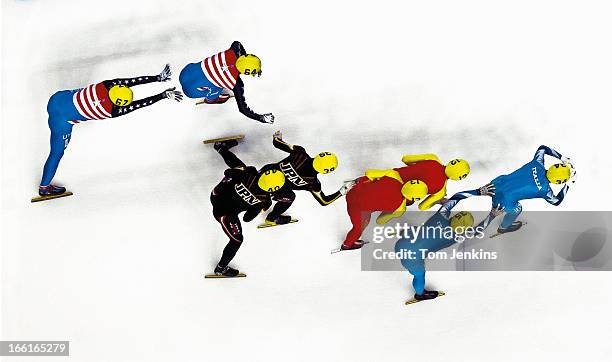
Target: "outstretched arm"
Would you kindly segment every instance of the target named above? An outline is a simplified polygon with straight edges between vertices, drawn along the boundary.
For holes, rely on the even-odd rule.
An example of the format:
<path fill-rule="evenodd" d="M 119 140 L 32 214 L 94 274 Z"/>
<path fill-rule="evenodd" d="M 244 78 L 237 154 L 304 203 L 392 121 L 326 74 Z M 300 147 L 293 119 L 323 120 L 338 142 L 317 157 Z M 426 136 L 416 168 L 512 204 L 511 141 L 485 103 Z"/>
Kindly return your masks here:
<path fill-rule="evenodd" d="M 446 185 L 444 185 L 441 190 L 433 194 L 431 194 L 421 202 L 417 207 L 421 210 L 427 210 L 430 208 L 439 201 L 443 199 L 446 194 Z"/>
<path fill-rule="evenodd" d="M 290 144 L 286 142 L 282 139 L 282 134 L 280 131 L 276 131 L 273 136 L 273 146 L 283 151 L 290 153 L 294 150 L 294 145 Z"/>
<path fill-rule="evenodd" d="M 556 206 L 560 205 L 569 189 L 569 185 L 566 184 L 560 191 L 557 195 L 554 195 L 554 192 L 550 189 L 546 196 L 546 201 L 555 206 Z"/>
<path fill-rule="evenodd" d="M 407 154 L 402 157 L 402 162 L 406 164 L 408 164 L 426 160 L 434 160 L 442 164 L 442 163 L 438 157 L 434 154 L 423 154 L 411 155 Z"/>
<path fill-rule="evenodd" d="M 340 191 L 337 191 L 330 195 L 326 195 L 321 191 L 310 191 L 313 196 L 321 206 L 326 206 L 332 203 L 336 200 L 340 198 L 342 195 Z"/>
<path fill-rule="evenodd" d="M 479 189 L 463 191 L 457 193 L 447 200 L 447 202 L 443 204 L 439 211 L 446 219 L 449 219 L 451 210 L 462 200 L 473 196 L 486 195 L 483 191 L 483 187 Z"/>
<path fill-rule="evenodd" d="M 246 102 L 244 95 L 244 83 L 239 77 L 233 90 L 238 107 L 239 111 L 244 115 L 249 118 L 257 121 L 262 122 L 263 115 L 256 113 L 250 109 Z"/>
<path fill-rule="evenodd" d="M 118 85 L 124 85 L 130 87 L 149 83 L 170 81 L 172 73 L 169 64 L 166 64 L 164 68 L 160 74 L 156 75 L 149 75 L 141 76 L 130 78 L 118 78 L 110 80 L 106 80 L 102 82 L 108 90 L 113 86 Z"/>
<path fill-rule="evenodd" d="M 170 88 L 156 95 L 152 96 L 139 100 L 134 101 L 128 106 L 121 106 L 113 105 L 111 115 L 113 118 L 125 115 L 134 111 L 140 109 L 147 107 L 163 99 L 173 99 L 179 102 L 181 101 L 183 96 L 181 92 L 174 89 L 176 88 Z"/>

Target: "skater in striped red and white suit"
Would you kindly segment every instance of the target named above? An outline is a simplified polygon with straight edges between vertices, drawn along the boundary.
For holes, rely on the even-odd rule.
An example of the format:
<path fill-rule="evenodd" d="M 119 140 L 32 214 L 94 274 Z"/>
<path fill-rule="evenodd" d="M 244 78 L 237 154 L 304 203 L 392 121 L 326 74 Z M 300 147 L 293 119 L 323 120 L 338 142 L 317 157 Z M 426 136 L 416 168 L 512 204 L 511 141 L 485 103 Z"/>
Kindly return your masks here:
<path fill-rule="evenodd" d="M 261 76 L 261 60 L 253 54 L 247 54 L 244 48 L 240 42 L 234 41 L 229 49 L 213 55 L 199 62 L 186 65 L 181 72 L 179 78 L 184 93 L 188 98 L 201 99 L 207 104 L 218 104 L 225 103 L 233 94 L 235 98 L 240 112 L 249 118 L 264 123 L 273 123 L 274 117 L 271 113 L 259 114 L 251 110 L 246 103 L 244 95 L 244 84 L 239 75 Z"/>
<path fill-rule="evenodd" d="M 170 81 L 171 71 L 168 64 L 159 75 L 143 76 L 132 78 L 108 80 L 79 89 L 58 91 L 50 98 L 47 107 L 48 117 L 48 124 L 51 132 L 50 143 L 51 149 L 43 169 L 43 175 L 40 183 L 39 192 L 41 196 L 59 195 L 66 191 L 64 187 L 53 185 L 51 183 L 66 148 L 70 142 L 73 125 L 81 122 L 119 117 L 139 109 L 146 107 L 166 98 L 178 101 L 182 100 L 183 94 L 172 87 L 160 93 L 140 100 L 132 101 L 132 91 L 129 87 L 154 82 Z"/>

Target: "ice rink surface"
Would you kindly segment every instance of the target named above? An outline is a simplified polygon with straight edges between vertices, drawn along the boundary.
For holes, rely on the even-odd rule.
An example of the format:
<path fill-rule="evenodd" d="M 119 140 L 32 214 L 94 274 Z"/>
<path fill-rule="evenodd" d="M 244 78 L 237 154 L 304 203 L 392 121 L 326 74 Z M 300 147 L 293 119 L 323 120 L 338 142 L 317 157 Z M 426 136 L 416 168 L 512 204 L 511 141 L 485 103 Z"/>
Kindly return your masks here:
<path fill-rule="evenodd" d="M 344 180 L 361 175 L 366 169 L 400 166 L 402 154 L 436 152 L 444 162 L 459 156 L 471 162 L 472 172 L 466 181 L 449 183 L 449 193 L 476 187 L 529 161 L 539 144 L 547 144 L 575 160 L 579 178 L 558 210 L 610 210 L 610 162 L 607 158 L 612 110 L 611 5 L 605 1 L 402 1 L 351 2 L 329 1 L 287 2 L 206 1 L 2 1 L 2 315 L 2 340 L 71 340 L 71 361 L 417 361 L 610 360 L 611 295 L 610 272 L 429 272 L 428 285 L 448 293 L 436 301 L 403 306 L 412 293 L 408 272 L 361 272 L 359 252 L 329 255 L 350 228 L 344 199 L 322 209 L 308 193 L 299 193 L 291 212 L 301 222 L 288 226 L 257 231 L 255 222 L 244 225 L 245 241 L 232 265 L 248 273 L 246 280 L 203 280 L 202 275 L 213 268 L 227 239 L 211 215 L 209 192 L 222 176 L 224 162 L 202 139 L 245 133 L 246 141 L 235 149 L 244 162 L 258 166 L 279 160 L 285 155 L 270 144 L 273 131 L 281 129 L 287 142 L 302 145 L 312 154 L 322 151 L 337 152 L 341 164 L 336 172 L 320 177 L 325 192 L 334 192 Z M 77 88 L 107 79 L 156 74 L 169 62 L 174 69 L 173 86 L 182 67 L 228 47 L 234 39 L 262 59 L 263 77 L 244 80 L 247 103 L 258 113 L 273 112 L 277 123 L 266 126 L 239 115 L 233 99 L 224 105 L 196 107 L 190 98 L 180 104 L 167 100 L 123 118 L 77 124 L 55 180 L 68 186 L 75 196 L 31 205 L 49 147 L 45 104 L 56 90 Z M 169 83 L 135 87 L 136 99 L 163 91 Z M 544 210 L 552 207 L 541 200 L 524 202 L 524 210 Z M 464 207 L 486 210 L 489 200 L 469 200 Z M 6 361 L 39 361 L 38 357 L 6 358 Z"/>

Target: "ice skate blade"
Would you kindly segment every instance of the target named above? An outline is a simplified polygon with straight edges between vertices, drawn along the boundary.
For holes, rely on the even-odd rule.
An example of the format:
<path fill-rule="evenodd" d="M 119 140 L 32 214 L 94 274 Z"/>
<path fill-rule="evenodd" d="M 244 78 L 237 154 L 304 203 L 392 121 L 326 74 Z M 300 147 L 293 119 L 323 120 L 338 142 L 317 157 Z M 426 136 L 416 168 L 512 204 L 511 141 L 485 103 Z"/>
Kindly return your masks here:
<path fill-rule="evenodd" d="M 61 194 L 54 195 L 40 196 L 32 198 L 31 201 L 32 203 L 37 202 L 43 201 L 60 198 L 69 196 L 73 195 L 73 193 L 69 191 L 66 192 Z"/>
<path fill-rule="evenodd" d="M 439 292 L 438 296 L 436 298 L 423 300 L 412 299 L 405 302 L 405 305 L 415 304 L 415 303 L 427 301 L 433 300 L 445 295 L 445 293 L 443 292 Z"/>
<path fill-rule="evenodd" d="M 204 140 L 203 142 L 204 144 L 208 144 L 230 140 L 239 140 L 244 138 L 246 136 L 242 135 L 237 135 L 233 136 L 230 136 L 218 138 Z"/>
<path fill-rule="evenodd" d="M 283 224 L 279 224 L 273 223 L 267 221 L 263 224 L 258 225 L 257 228 L 259 229 L 273 227 L 287 225 L 293 223 L 295 223 L 299 221 L 298 219 L 293 219 L 287 223 Z"/>
<path fill-rule="evenodd" d="M 229 279 L 233 278 L 237 278 L 246 277 L 247 275 L 243 273 L 239 273 L 238 275 L 231 277 L 232 276 L 227 276 L 212 274 L 206 274 L 204 277 L 207 279 L 222 279 L 229 278 Z"/>

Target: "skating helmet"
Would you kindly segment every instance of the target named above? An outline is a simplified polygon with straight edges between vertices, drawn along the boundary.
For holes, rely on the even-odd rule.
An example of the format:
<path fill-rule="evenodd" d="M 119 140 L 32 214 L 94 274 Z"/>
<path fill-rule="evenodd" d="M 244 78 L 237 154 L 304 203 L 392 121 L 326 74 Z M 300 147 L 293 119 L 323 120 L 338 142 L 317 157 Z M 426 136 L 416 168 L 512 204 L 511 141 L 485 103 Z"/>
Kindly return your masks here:
<path fill-rule="evenodd" d="M 284 186 L 285 182 L 285 176 L 280 170 L 272 169 L 266 171 L 262 174 L 260 176 L 258 180 L 258 186 L 263 190 L 269 192 L 273 192 L 278 190 Z"/>
<path fill-rule="evenodd" d="M 474 223 L 474 219 L 473 215 L 469 212 L 465 211 L 462 211 L 455 214 L 450 220 L 450 225 L 452 229 L 456 232 L 462 232 L 467 227 L 471 227 Z M 459 231 L 458 228 L 462 228 Z"/>
<path fill-rule="evenodd" d="M 133 100 L 133 94 L 132 90 L 128 87 L 124 85 L 115 85 L 110 88 L 109 93 L 109 97 L 113 104 L 120 106 L 127 106 L 131 104 Z"/>
<path fill-rule="evenodd" d="M 245 75 L 260 76 L 262 72 L 261 67 L 261 63 L 260 59 L 256 56 L 251 54 L 246 54 L 248 55 L 243 55 L 238 58 L 236 62 L 236 67 L 239 72 L 240 73 Z"/>
<path fill-rule="evenodd" d="M 316 172 L 326 174 L 331 172 L 336 169 L 338 165 L 338 161 L 336 155 L 330 152 L 322 152 L 313 158 L 313 167 Z"/>
<path fill-rule="evenodd" d="M 406 182 L 403 186 L 401 190 L 402 195 L 409 201 L 412 202 L 420 200 L 424 198 L 428 193 L 428 187 L 424 182 L 420 180 L 414 179 L 415 180 L 410 180 Z"/>
<path fill-rule="evenodd" d="M 546 176 L 550 183 L 557 184 L 561 184 L 566 183 L 569 179 L 571 175 L 571 169 L 569 165 L 563 163 L 559 163 L 551 166 L 546 172 Z"/>
<path fill-rule="evenodd" d="M 470 171 L 470 167 L 467 161 L 460 159 L 453 159 L 446 165 L 445 169 L 445 173 L 448 178 L 452 180 L 461 180 L 466 178 Z"/>

